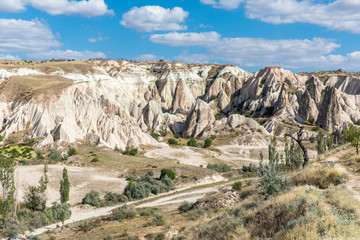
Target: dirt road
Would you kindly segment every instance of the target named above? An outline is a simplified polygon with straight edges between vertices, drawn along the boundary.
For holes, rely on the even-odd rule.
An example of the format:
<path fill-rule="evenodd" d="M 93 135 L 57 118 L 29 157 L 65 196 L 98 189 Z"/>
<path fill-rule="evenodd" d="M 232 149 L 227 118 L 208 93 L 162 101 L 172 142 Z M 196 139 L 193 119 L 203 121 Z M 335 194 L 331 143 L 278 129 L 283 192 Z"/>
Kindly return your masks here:
<path fill-rule="evenodd" d="M 144 200 L 134 201 L 126 203 L 129 205 L 140 203 L 136 208 L 157 206 L 167 204 L 179 203 L 185 201 L 194 202 L 198 199 L 202 198 L 207 194 L 213 192 L 217 192 L 220 187 L 226 186 L 232 183 L 232 182 L 217 181 L 212 184 L 219 183 L 215 187 L 214 185 L 204 184 L 196 186 L 195 190 L 193 186 L 175 190 L 168 193 L 159 194 L 146 199 L 144 204 Z M 115 206 L 87 210 L 76 207 L 72 207 L 72 215 L 70 219 L 66 220 L 64 224 L 68 224 L 96 217 L 98 217 L 110 214 L 112 210 L 119 207 L 124 204 L 120 204 Z M 30 233 L 27 233 L 27 235 L 39 235 L 49 230 L 52 230 L 61 225 L 61 223 L 57 223 L 59 224 L 54 224 L 37 229 Z M 242 180 L 248 180 L 247 178 Z M 201 188 L 202 185 L 205 188 Z M 155 199 L 152 202 L 151 199 Z"/>

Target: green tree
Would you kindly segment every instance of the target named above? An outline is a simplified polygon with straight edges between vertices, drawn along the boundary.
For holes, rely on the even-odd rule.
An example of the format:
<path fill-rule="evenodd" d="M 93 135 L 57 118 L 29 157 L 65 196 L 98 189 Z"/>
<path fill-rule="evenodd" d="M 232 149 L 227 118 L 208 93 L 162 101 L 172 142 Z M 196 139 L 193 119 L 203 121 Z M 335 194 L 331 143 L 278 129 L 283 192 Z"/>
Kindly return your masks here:
<path fill-rule="evenodd" d="M 345 141 L 350 143 L 352 146 L 356 148 L 356 151 L 358 155 L 359 153 L 360 135 L 360 128 L 353 126 L 355 125 L 350 125 L 348 129 L 344 131 L 344 139 Z"/>
<path fill-rule="evenodd" d="M 66 168 L 64 168 L 63 171 L 63 178 L 60 182 L 60 187 L 61 203 L 65 203 L 69 201 L 70 185 L 70 183 L 68 177 L 68 173 Z"/>
<path fill-rule="evenodd" d="M 204 142 L 204 147 L 207 148 L 211 146 L 212 144 L 212 140 L 209 138 L 207 138 Z"/>
<path fill-rule="evenodd" d="M 27 208 L 33 211 L 40 211 L 44 210 L 46 199 L 43 199 L 43 196 L 41 187 L 32 186 L 28 186 L 30 187 L 28 188 L 24 198 L 25 204 Z"/>
<path fill-rule="evenodd" d="M 0 155 L 0 182 L 1 182 L 3 198 L 2 199 L 1 212 L 5 221 L 10 213 L 14 211 L 15 207 L 15 191 L 14 172 L 15 174 L 14 160 L 10 158 L 8 158 L 2 155 Z"/>

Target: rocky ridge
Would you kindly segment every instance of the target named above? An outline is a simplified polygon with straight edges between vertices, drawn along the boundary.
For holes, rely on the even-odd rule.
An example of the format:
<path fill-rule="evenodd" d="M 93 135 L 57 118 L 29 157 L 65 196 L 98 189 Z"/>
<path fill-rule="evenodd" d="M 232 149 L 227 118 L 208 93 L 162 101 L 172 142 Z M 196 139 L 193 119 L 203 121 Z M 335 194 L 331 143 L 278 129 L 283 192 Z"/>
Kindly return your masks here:
<path fill-rule="evenodd" d="M 141 145 L 158 145 L 157 141 L 148 134 L 149 131 L 158 131 L 162 128 L 167 128 L 175 133 L 180 133 L 184 136 L 202 137 L 229 132 L 239 129 L 246 129 L 264 134 L 282 135 L 286 132 L 291 131 L 294 126 L 308 122 L 317 124 L 329 131 L 334 131 L 345 124 L 360 121 L 360 114 L 357 102 L 359 95 L 358 79 L 349 77 L 331 76 L 324 82 L 313 76 L 306 76 L 294 74 L 279 67 L 266 67 L 253 75 L 233 65 L 168 63 L 164 62 L 133 62 L 109 60 L 96 61 L 54 62 L 23 64 L 0 64 L 0 115 L 1 135 L 6 139 L 20 133 L 25 137 L 39 139 L 38 146 L 86 141 L 96 145 L 114 148 L 137 147 Z"/>

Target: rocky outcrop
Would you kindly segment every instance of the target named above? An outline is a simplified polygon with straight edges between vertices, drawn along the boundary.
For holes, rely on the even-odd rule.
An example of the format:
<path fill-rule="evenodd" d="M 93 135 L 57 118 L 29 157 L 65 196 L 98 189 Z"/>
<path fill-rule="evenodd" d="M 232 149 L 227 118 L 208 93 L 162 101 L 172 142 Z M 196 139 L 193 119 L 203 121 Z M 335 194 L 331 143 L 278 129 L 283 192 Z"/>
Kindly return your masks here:
<path fill-rule="evenodd" d="M 183 137 L 187 137 L 189 136 L 194 137 L 203 136 L 206 132 L 211 130 L 212 126 L 215 121 L 214 113 L 207 103 L 202 100 L 198 99 L 195 105 L 194 106 L 190 111 L 185 122 L 183 131 L 182 133 Z"/>
<path fill-rule="evenodd" d="M 181 79 L 180 79 L 177 84 L 174 95 L 172 103 L 171 109 L 174 113 L 177 109 L 183 110 L 187 109 L 187 104 L 186 97 L 183 80 Z"/>

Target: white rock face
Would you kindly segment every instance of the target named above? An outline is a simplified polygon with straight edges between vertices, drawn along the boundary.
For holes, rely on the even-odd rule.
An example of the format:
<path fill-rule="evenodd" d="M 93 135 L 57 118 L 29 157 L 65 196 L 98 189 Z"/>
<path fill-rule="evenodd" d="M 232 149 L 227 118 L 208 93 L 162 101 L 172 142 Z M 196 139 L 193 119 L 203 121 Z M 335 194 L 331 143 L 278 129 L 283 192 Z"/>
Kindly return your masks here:
<path fill-rule="evenodd" d="M 175 104 L 186 112 L 195 105 L 196 99 L 206 93 L 208 84 L 220 77 L 226 82 L 234 78 L 241 82 L 246 80 L 251 74 L 235 66 L 192 64 L 148 62 L 107 61 L 89 61 L 50 63 L 37 63 L 20 68 L 7 66 L 0 70 L 0 78 L 3 82 L 0 86 L 0 125 L 5 128 L 1 134 L 6 138 L 14 133 L 23 132 L 28 137 L 41 138 L 40 146 L 57 143 L 70 143 L 84 140 L 97 145 L 123 149 L 127 146 L 152 145 L 159 144 L 146 131 L 150 128 L 156 131 L 162 123 L 179 133 L 183 131 L 186 116 L 181 114 L 171 114 L 163 112 L 170 109 L 173 102 L 176 86 L 181 78 L 181 83 L 177 93 Z M 35 78 L 40 75 L 45 77 L 49 76 L 48 82 L 64 79 L 71 79 L 71 84 L 58 90 L 52 96 L 47 92 L 34 92 L 37 84 Z M 30 87 L 20 91 L 13 96 L 12 85 L 14 76 L 19 76 L 24 83 L 29 83 Z M 203 128 L 210 127 L 214 118 L 214 112 L 207 116 L 208 125 L 197 124 L 194 128 L 197 135 Z M 25 90 L 29 92 L 29 98 L 21 97 Z M 203 104 L 199 107 L 203 110 Z M 21 83 L 15 86 L 17 88 Z"/>

